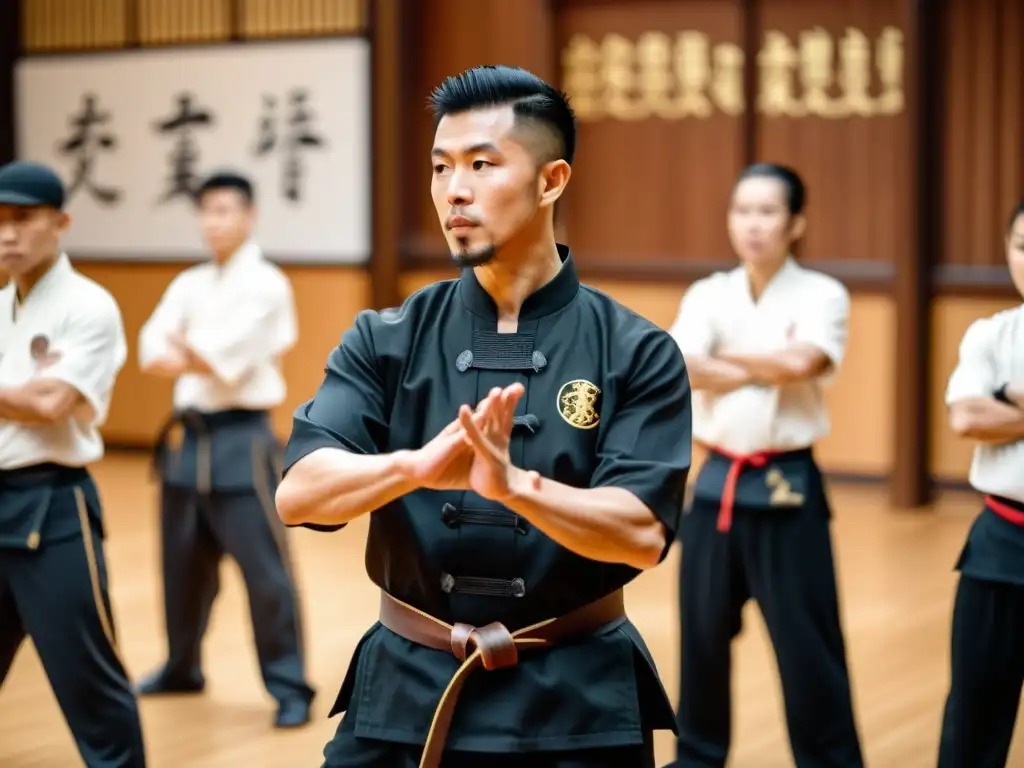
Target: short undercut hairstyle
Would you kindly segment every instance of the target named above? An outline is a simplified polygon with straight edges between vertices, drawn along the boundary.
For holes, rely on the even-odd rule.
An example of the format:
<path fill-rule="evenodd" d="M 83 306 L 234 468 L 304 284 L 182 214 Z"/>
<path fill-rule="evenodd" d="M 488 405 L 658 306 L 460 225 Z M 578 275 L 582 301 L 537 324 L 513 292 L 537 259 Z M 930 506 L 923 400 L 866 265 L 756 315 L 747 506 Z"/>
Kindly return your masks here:
<path fill-rule="evenodd" d="M 435 119 L 435 126 L 445 115 L 454 115 L 477 109 L 510 105 L 518 123 L 532 123 L 547 131 L 557 142 L 556 156 L 547 160 L 564 159 L 570 166 L 573 162 L 576 145 L 576 119 L 567 96 L 556 88 L 530 72 L 521 68 L 505 66 L 479 66 L 446 78 L 433 92 L 427 101 Z"/>
<path fill-rule="evenodd" d="M 239 192 L 246 206 L 251 207 L 255 201 L 255 193 L 253 184 L 247 177 L 235 171 L 218 171 L 208 176 L 195 190 L 194 198 L 197 205 L 201 203 L 205 194 L 211 191 L 229 189 Z"/>

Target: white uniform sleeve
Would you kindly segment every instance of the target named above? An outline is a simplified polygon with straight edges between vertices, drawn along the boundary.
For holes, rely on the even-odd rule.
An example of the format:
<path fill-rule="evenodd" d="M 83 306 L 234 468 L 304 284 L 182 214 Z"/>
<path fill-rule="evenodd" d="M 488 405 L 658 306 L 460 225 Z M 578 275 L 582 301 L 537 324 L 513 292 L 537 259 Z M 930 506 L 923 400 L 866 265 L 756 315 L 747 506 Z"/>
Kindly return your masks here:
<path fill-rule="evenodd" d="M 850 306 L 850 298 L 847 290 L 839 281 L 829 281 L 816 286 L 817 294 L 808 301 L 806 309 L 794 329 L 794 342 L 800 344 L 809 344 L 822 351 L 831 361 L 831 368 L 827 376 L 831 379 L 838 371 L 843 361 L 848 337 Z"/>
<path fill-rule="evenodd" d="M 89 405 L 92 411 L 91 426 L 101 426 L 107 418 L 115 381 L 127 358 L 127 346 L 121 312 L 113 297 L 104 294 L 101 300 L 91 299 L 75 312 L 52 346 L 54 361 L 39 373 L 39 379 L 55 379 L 66 383 L 75 388 Z"/>
<path fill-rule="evenodd" d="M 699 357 L 711 354 L 715 346 L 714 312 L 715 308 L 713 278 L 706 278 L 693 283 L 682 297 L 676 317 L 669 331 L 679 347 L 684 357 L 690 356 Z"/>
<path fill-rule="evenodd" d="M 140 366 L 145 367 L 160 358 L 170 355 L 173 351 L 170 342 L 171 337 L 184 331 L 186 326 L 186 303 L 188 296 L 188 285 L 189 273 L 186 271 L 176 277 L 167 288 L 153 313 L 140 329 L 138 358 Z"/>
<path fill-rule="evenodd" d="M 274 279 L 264 279 L 256 281 L 234 301 L 230 309 L 231 322 L 220 326 L 214 331 L 204 328 L 202 333 L 189 331 L 186 340 L 188 345 L 211 369 L 220 380 L 232 386 L 257 364 L 281 355 L 293 346 L 297 337 L 293 294 L 290 284 L 283 275 L 277 274 Z"/>
<path fill-rule="evenodd" d="M 945 399 L 947 405 L 963 399 L 978 397 L 990 397 L 1003 382 L 998 382 L 994 354 L 995 345 L 998 329 L 996 321 L 992 318 L 985 318 L 976 321 L 969 327 L 963 338 L 959 347 L 957 364 L 947 384 Z"/>

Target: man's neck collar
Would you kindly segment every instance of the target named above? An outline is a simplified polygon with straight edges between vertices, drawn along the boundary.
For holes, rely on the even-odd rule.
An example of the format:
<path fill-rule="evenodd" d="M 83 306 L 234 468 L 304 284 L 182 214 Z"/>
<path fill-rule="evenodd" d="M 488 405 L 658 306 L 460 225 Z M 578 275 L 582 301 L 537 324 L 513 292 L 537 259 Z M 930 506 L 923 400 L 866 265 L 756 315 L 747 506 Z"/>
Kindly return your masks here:
<path fill-rule="evenodd" d="M 68 264 L 67 256 L 62 252 L 58 252 L 57 256 L 42 263 L 20 279 L 10 278 L 15 287 L 15 299 L 18 304 L 24 304 L 30 295 L 40 293 L 47 283 Z"/>
<path fill-rule="evenodd" d="M 561 268 L 555 276 L 532 293 L 525 299 L 519 312 L 518 318 L 521 322 L 535 320 L 558 312 L 574 300 L 579 290 L 580 283 L 570 250 L 567 246 L 559 244 L 557 248 L 562 264 Z M 463 302 L 470 311 L 481 318 L 498 322 L 498 309 L 494 300 L 481 283 L 473 269 L 467 268 L 462 271 L 460 282 L 460 292 Z"/>

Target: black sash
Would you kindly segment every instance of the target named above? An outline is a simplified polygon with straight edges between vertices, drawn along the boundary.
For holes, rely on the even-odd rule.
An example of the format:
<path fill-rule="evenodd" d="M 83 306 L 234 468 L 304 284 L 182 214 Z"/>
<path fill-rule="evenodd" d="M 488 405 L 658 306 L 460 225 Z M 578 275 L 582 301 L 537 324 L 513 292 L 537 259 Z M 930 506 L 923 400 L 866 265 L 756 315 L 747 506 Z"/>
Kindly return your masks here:
<path fill-rule="evenodd" d="M 9 470 L 0 470 L 0 549 L 36 550 L 45 544 L 81 535 L 82 527 L 90 519 L 99 524 L 102 536 L 102 523 L 98 496 L 87 469 L 50 463 Z"/>
<path fill-rule="evenodd" d="M 764 454 L 761 461 L 745 461 L 736 476 L 733 502 L 736 507 L 760 510 L 801 508 L 811 497 L 816 485 L 820 485 L 820 476 L 810 447 L 796 450 Z M 694 485 L 694 497 L 705 501 L 722 502 L 728 483 L 730 471 L 738 459 L 711 448 Z"/>
<path fill-rule="evenodd" d="M 245 492 L 265 489 L 279 481 L 282 448 L 273 433 L 268 411 L 234 409 L 207 413 L 191 410 L 174 411 L 158 433 L 153 459 L 153 467 L 161 482 L 170 487 L 189 489 L 202 497 L 214 492 Z"/>

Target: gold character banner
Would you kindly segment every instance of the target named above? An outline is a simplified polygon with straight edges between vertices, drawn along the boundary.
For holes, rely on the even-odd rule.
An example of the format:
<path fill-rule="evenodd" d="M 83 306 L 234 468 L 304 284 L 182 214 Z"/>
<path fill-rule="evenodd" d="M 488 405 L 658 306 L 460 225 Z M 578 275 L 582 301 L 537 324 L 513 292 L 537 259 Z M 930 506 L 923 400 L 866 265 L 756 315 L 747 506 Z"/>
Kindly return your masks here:
<path fill-rule="evenodd" d="M 610 32 L 598 42 L 585 35 L 574 35 L 562 53 L 563 84 L 581 121 L 708 118 L 717 110 L 732 117 L 744 113 L 744 50 L 735 43 L 713 43 L 706 33 L 687 29 L 673 35 L 659 31 L 645 32 L 635 40 Z M 757 111 L 769 117 L 816 117 L 832 119 L 897 115 L 904 110 L 904 51 L 902 30 L 888 26 L 873 40 L 859 29 L 847 28 L 839 41 L 820 26 L 801 32 L 795 42 L 779 31 L 768 31 L 757 55 Z"/>

